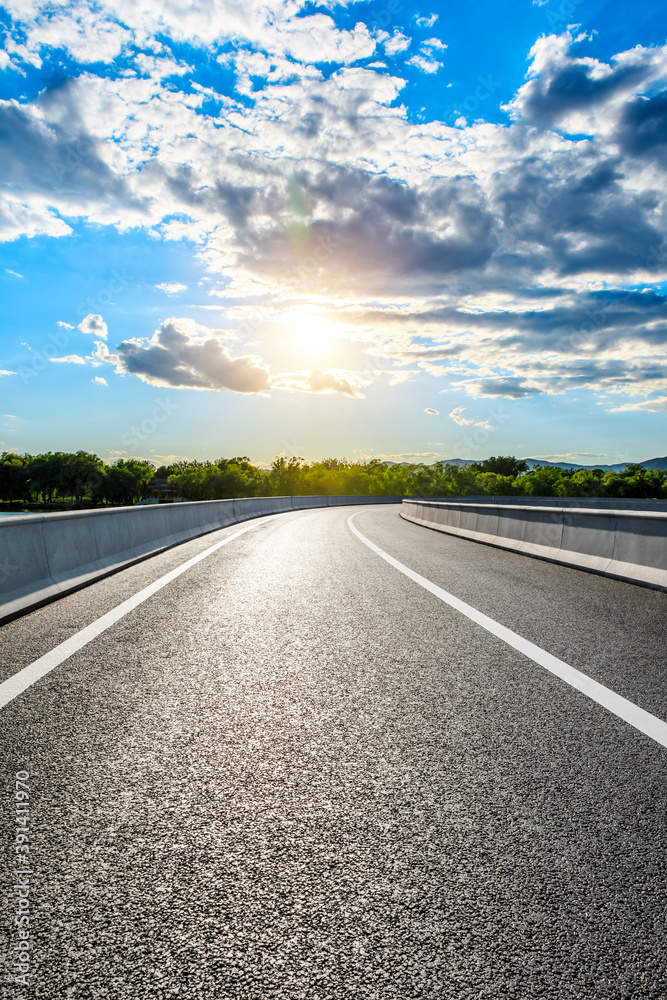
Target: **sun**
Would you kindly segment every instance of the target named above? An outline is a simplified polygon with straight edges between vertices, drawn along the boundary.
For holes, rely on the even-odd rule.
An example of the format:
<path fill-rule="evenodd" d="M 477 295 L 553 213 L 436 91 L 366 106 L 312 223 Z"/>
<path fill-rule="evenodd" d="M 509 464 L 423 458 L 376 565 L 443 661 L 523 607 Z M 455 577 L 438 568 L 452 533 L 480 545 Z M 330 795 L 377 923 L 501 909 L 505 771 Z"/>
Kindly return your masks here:
<path fill-rule="evenodd" d="M 323 354 L 340 334 L 332 322 L 316 314 L 303 314 L 296 318 L 292 328 L 291 339 L 304 355 L 315 356 Z"/>

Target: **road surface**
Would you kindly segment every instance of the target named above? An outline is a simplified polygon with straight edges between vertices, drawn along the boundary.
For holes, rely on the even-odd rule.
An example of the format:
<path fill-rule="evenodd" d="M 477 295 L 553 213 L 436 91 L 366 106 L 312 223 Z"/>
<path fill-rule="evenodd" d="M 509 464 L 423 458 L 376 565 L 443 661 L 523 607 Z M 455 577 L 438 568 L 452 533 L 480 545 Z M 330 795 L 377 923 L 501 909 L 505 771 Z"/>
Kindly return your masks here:
<path fill-rule="evenodd" d="M 438 596 L 438 589 L 621 697 L 647 716 L 667 720 L 667 595 L 447 536 L 401 520 L 395 506 L 295 512 L 224 529 L 161 554 L 0 628 L 0 682 L 21 677 L 24 689 L 0 709 L 5 844 L 3 950 L 10 958 L 19 944 L 14 865 L 15 773 L 29 772 L 30 985 L 10 982 L 11 962 L 7 959 L 3 997 L 224 1000 L 411 1000 L 415 998 L 633 998 L 667 998 L 666 748 Z M 434 586 L 434 593 L 381 556 L 377 549 Z"/>

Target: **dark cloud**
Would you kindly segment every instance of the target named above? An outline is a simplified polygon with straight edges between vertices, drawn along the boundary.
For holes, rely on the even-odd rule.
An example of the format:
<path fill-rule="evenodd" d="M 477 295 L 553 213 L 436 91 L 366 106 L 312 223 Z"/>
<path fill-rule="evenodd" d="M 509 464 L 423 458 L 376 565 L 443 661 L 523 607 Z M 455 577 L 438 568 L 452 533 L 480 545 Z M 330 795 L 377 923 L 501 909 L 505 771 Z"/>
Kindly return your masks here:
<path fill-rule="evenodd" d="M 497 397 L 520 398 L 541 394 L 543 389 L 527 385 L 518 378 L 501 378 L 497 379 L 483 379 L 468 381 L 459 384 L 474 395 L 478 396 Z"/>
<path fill-rule="evenodd" d="M 86 132 L 75 113 L 63 113 L 47 124 L 32 106 L 7 101 L 0 104 L 0 159 L 2 163 L 2 183 L 6 190 L 23 199 L 29 192 L 47 196 L 52 203 L 59 203 L 65 213 L 68 207 L 76 214 L 78 207 L 91 202 L 95 207 L 113 202 L 141 209 L 141 203 L 131 195 L 125 182 L 101 159 L 99 142 Z M 54 110 L 55 97 L 46 94 L 38 104 L 38 110 Z M 64 84 L 57 89 L 58 100 L 67 101 L 69 84 Z"/>
<path fill-rule="evenodd" d="M 232 358 L 213 331 L 206 331 L 212 335 L 206 339 L 194 339 L 191 325 L 187 321 L 171 320 L 162 324 L 149 342 L 125 341 L 117 347 L 118 371 L 136 375 L 149 383 L 185 388 L 234 391 L 240 393 L 255 393 L 271 388 L 268 370 L 260 366 L 255 358 L 247 356 Z"/>
<path fill-rule="evenodd" d="M 559 124 L 573 112 L 594 110 L 630 88 L 641 85 L 650 70 L 651 55 L 638 51 L 634 59 L 614 66 L 604 66 L 592 60 L 578 58 L 571 53 L 563 53 L 559 40 L 545 39 L 539 48 L 546 48 L 551 40 L 553 49 L 550 59 L 546 60 L 539 74 L 521 87 L 511 106 L 512 114 L 526 123 L 548 128 Z"/>
<path fill-rule="evenodd" d="M 267 225 L 267 211 L 257 223 L 250 221 L 236 232 L 241 266 L 256 275 L 298 286 L 316 284 L 321 292 L 339 291 L 343 287 L 390 293 L 400 287 L 415 292 L 445 276 L 484 267 L 496 245 L 493 218 L 482 189 L 469 177 L 436 180 L 421 190 L 359 170 L 330 167 L 316 176 L 304 174 L 300 178 L 302 213 L 286 220 L 284 212 L 273 214 L 273 225 Z"/>
<path fill-rule="evenodd" d="M 583 359 L 561 360 L 541 359 L 536 365 L 520 361 L 516 364 L 517 378 L 528 377 L 538 380 L 542 392 L 561 393 L 570 390 L 588 389 L 598 392 L 626 392 L 642 386 L 644 392 L 663 389 L 667 373 L 664 366 L 653 361 L 629 357 L 603 359 L 592 357 Z"/>
<path fill-rule="evenodd" d="M 649 156 L 659 160 L 663 166 L 667 166 L 667 89 L 651 97 L 641 97 L 626 104 L 620 119 L 617 135 L 619 144 L 623 152 L 632 156 Z"/>
<path fill-rule="evenodd" d="M 313 139 L 318 136 L 322 127 L 325 118 L 321 112 L 308 112 L 302 118 L 300 122 L 296 127 L 295 131 L 299 132 L 309 139 Z"/>
<path fill-rule="evenodd" d="M 515 267 L 535 272 L 554 269 L 563 276 L 585 273 L 621 274 L 646 267 L 651 252 L 662 244 L 663 234 L 652 221 L 659 198 L 658 193 L 650 190 L 642 192 L 628 190 L 623 184 L 623 172 L 618 161 L 609 157 L 598 159 L 590 150 L 583 155 L 576 151 L 568 151 L 548 162 L 536 158 L 517 163 L 512 173 L 495 177 L 494 203 L 504 223 L 507 236 L 505 253 L 511 249 Z M 509 270 L 510 259 L 505 259 L 505 271 Z M 496 259 L 500 265 L 503 259 L 500 253 Z"/>
<path fill-rule="evenodd" d="M 540 353 L 545 351 L 568 354 L 606 350 L 628 342 L 643 343 L 662 347 L 667 344 L 667 297 L 653 290 L 638 291 L 618 289 L 573 295 L 567 304 L 558 304 L 542 310 L 524 309 L 487 310 L 482 312 L 469 312 L 450 305 L 419 311 L 366 310 L 346 316 L 368 326 L 385 327 L 424 326 L 442 326 L 453 334 L 486 332 L 490 335 L 486 342 L 508 353 Z M 449 342 L 413 347 L 395 351 L 404 361 L 441 360 L 457 356 L 471 348 L 457 336 Z"/>

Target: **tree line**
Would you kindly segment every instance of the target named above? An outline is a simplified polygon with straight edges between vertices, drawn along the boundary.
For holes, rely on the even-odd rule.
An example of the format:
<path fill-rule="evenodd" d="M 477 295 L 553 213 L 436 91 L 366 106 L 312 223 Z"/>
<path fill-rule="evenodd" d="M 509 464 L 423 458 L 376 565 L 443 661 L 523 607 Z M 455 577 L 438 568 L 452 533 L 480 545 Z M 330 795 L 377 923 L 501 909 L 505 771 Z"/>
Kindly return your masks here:
<path fill-rule="evenodd" d="M 528 471 L 527 463 L 512 456 L 496 456 L 463 467 L 440 461 L 433 464 L 394 464 L 375 459 L 363 463 L 332 458 L 310 463 L 299 457 L 277 457 L 269 469 L 259 469 L 245 456 L 207 461 L 181 461 L 161 467 L 140 459 L 121 459 L 106 465 L 99 456 L 81 450 L 75 453 L 60 452 L 35 455 L 5 452 L 0 455 L 0 501 L 81 506 L 131 505 L 151 494 L 153 479 L 165 480 L 175 495 L 191 501 L 243 497 L 289 495 L 386 495 L 430 497 L 468 495 L 485 495 L 563 497 L 667 498 L 667 472 L 647 469 L 631 463 L 621 471 L 563 469 L 549 466 Z"/>

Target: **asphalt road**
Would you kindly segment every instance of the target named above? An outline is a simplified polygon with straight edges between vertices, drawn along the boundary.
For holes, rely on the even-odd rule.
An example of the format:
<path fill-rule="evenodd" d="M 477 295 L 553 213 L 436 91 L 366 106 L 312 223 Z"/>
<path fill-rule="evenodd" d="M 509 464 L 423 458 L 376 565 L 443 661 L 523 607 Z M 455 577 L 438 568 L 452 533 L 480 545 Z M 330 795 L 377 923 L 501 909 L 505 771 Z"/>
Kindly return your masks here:
<path fill-rule="evenodd" d="M 7 957 L 17 945 L 13 865 L 15 773 L 30 772 L 30 975 L 28 987 L 10 983 L 8 959 L 2 997 L 149 1000 L 155 998 L 411 1000 L 415 998 L 667 998 L 666 749 L 501 641 L 390 566 L 353 535 L 346 521 L 355 507 L 283 515 L 262 521 L 166 585 L 0 710 L 4 842 L 2 946 Z M 396 507 L 360 508 L 353 524 L 372 542 L 420 575 L 657 716 L 667 720 L 667 595 L 460 540 L 400 520 Z M 174 568 L 240 529 L 230 527 L 157 556 L 0 628 L 0 681 L 7 679 Z"/>

